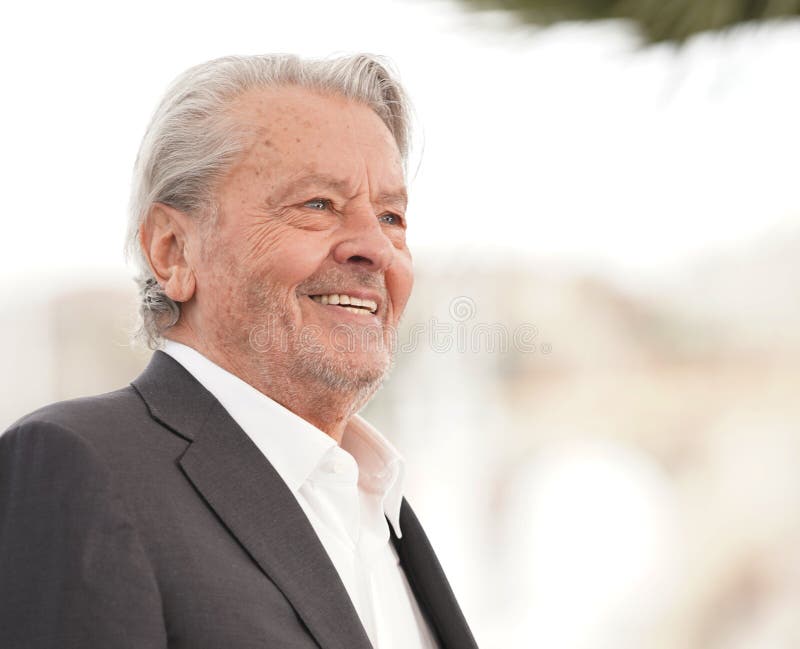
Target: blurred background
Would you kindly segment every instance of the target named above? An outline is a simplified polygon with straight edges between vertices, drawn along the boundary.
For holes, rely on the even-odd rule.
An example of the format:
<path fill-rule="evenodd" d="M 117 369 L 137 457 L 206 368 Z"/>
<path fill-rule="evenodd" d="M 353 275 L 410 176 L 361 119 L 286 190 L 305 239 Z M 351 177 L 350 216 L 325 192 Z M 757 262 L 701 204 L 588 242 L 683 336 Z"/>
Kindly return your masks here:
<path fill-rule="evenodd" d="M 4 339 L 0 428 L 47 402 L 121 387 L 143 368 L 150 353 L 130 347 L 135 291 L 122 255 L 130 172 L 146 122 L 169 81 L 188 66 L 220 55 L 288 51 L 313 56 L 363 50 L 392 58 L 415 103 L 418 127 L 411 177 L 410 239 L 418 275 L 395 372 L 363 414 L 393 440 L 409 461 L 408 493 L 438 552 L 483 649 L 784 649 L 800 647 L 800 300 L 800 184 L 797 180 L 800 145 L 800 10 L 795 0 L 495 2 L 240 2 L 15 3 L 5 8 L 0 34 L 3 229 L 0 238 L 0 327 Z"/>

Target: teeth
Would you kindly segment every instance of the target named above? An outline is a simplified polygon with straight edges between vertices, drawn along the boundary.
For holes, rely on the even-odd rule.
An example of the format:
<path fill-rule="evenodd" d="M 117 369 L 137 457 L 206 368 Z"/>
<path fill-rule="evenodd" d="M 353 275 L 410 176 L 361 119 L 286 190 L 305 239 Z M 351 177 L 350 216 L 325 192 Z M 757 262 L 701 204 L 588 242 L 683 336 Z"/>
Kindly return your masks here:
<path fill-rule="evenodd" d="M 345 306 L 341 308 L 353 313 L 363 314 L 370 313 L 364 309 L 355 307 Z"/>
<path fill-rule="evenodd" d="M 366 310 L 374 314 L 377 310 L 377 303 L 372 300 L 354 297 L 344 294 L 329 294 L 323 295 L 310 296 L 313 300 L 324 305 L 328 304 L 333 305 L 344 305 L 349 310 L 362 313 Z M 353 308 L 351 307 L 362 307 L 360 308 Z"/>

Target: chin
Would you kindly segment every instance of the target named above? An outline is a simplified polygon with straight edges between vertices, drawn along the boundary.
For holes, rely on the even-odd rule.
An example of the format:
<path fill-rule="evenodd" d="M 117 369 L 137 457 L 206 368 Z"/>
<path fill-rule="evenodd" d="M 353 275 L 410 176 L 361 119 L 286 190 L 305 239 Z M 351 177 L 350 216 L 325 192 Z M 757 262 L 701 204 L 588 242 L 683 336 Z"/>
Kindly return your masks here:
<path fill-rule="evenodd" d="M 383 355 L 366 359 L 362 358 L 352 358 L 345 354 L 333 352 L 324 354 L 308 355 L 302 355 L 298 360 L 297 368 L 305 374 L 307 378 L 311 378 L 326 385 L 330 389 L 338 392 L 373 393 L 378 389 L 392 367 L 392 358 L 388 355 Z"/>

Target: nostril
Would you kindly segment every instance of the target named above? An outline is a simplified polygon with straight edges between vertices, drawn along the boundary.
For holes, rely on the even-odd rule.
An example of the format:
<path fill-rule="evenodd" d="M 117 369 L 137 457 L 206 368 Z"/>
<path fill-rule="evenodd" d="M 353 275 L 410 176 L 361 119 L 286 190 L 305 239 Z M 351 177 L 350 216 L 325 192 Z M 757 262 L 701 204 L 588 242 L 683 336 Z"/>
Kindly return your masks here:
<path fill-rule="evenodd" d="M 353 255 L 347 260 L 349 261 L 359 263 L 367 263 L 372 264 L 371 260 L 366 257 L 358 255 Z"/>

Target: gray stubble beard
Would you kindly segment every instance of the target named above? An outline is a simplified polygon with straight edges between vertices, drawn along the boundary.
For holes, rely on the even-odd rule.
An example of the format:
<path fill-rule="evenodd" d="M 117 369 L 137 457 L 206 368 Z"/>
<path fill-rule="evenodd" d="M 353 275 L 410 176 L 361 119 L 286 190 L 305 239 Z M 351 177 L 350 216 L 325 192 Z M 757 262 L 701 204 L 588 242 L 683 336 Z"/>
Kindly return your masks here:
<path fill-rule="evenodd" d="M 372 341 L 381 347 L 374 353 L 383 355 L 384 361 L 366 368 L 352 366 L 347 361 L 347 351 L 338 351 L 324 341 L 305 341 L 302 335 L 297 332 L 283 301 L 279 296 L 268 290 L 260 292 L 253 305 L 255 311 L 264 314 L 264 321 L 280 323 L 277 330 L 267 329 L 278 336 L 268 341 L 267 347 L 289 354 L 292 362 L 282 363 L 276 358 L 275 364 L 281 365 L 286 378 L 299 385 L 308 383 L 344 397 L 350 395 L 347 400 L 351 402 L 350 415 L 358 412 L 380 388 L 393 369 L 395 360 L 391 340 L 386 339 L 386 330 L 381 328 L 381 342 Z M 261 368 L 262 378 L 268 386 L 274 378 L 269 365 Z M 312 349 L 315 342 L 323 347 L 319 352 Z M 362 335 L 356 338 L 358 344 L 366 344 Z M 251 344 L 250 349 L 257 353 L 263 353 L 254 350 Z"/>

